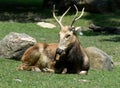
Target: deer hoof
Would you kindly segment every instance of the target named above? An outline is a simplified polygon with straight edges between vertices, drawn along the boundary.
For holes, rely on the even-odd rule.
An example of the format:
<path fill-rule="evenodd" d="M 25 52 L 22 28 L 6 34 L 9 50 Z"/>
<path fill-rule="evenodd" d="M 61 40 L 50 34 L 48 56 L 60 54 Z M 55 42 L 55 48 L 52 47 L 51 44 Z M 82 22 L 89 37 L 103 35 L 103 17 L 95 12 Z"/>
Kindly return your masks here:
<path fill-rule="evenodd" d="M 79 74 L 82 75 L 87 75 L 87 71 L 80 71 Z"/>
<path fill-rule="evenodd" d="M 32 71 L 34 71 L 41 72 L 41 71 L 38 67 L 34 67 L 33 69 L 32 67 Z"/>

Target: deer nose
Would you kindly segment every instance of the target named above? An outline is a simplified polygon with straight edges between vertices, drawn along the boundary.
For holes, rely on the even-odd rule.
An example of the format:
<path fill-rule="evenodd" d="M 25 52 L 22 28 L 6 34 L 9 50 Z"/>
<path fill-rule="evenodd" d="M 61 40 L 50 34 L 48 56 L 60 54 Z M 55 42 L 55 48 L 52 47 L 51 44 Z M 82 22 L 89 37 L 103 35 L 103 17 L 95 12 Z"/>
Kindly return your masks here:
<path fill-rule="evenodd" d="M 57 48 L 56 51 L 57 54 L 61 55 L 64 50 L 63 50 L 59 48 Z"/>

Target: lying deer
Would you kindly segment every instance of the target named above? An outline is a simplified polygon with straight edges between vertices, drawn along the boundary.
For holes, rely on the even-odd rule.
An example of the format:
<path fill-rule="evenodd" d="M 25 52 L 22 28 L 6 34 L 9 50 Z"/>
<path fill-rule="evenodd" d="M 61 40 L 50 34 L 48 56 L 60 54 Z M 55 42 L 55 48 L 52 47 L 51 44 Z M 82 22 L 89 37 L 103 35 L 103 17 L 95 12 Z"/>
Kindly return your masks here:
<path fill-rule="evenodd" d="M 75 5 L 76 13 L 71 24 L 71 26 L 63 26 L 61 22 L 62 20 L 62 19 L 69 10 L 70 9 L 69 7 L 61 17 L 60 20 L 58 20 L 55 14 L 55 6 L 53 12 L 53 16 L 57 22 L 60 26 L 60 30 L 59 35 L 60 36 L 59 43 L 57 44 L 54 43 L 54 44 L 39 43 L 27 49 L 23 55 L 21 60 L 22 62 L 22 63 L 18 68 L 18 70 L 25 70 L 40 71 L 60 73 L 74 73 L 83 74 L 87 74 L 89 69 L 89 60 L 86 54 L 86 53 L 82 47 L 76 35 L 77 30 L 73 26 L 73 25 L 77 20 L 81 18 L 84 12 L 84 8 L 82 11 L 81 15 L 78 17 L 77 18 L 78 10 L 76 6 Z"/>
<path fill-rule="evenodd" d="M 55 70 L 57 73 L 61 73 L 64 69 L 65 68 L 67 69 L 67 73 L 74 73 L 83 74 L 87 74 L 89 69 L 89 60 L 86 53 L 84 49 L 81 45 L 77 37 L 77 33 L 76 35 L 77 30 L 76 29 L 73 25 L 77 20 L 81 18 L 84 12 L 84 7 L 81 14 L 81 15 L 77 17 L 78 13 L 78 10 L 76 6 L 75 7 L 76 11 L 76 15 L 74 17 L 70 26 L 63 26 L 62 22 L 61 24 L 62 19 L 66 13 L 67 13 L 70 8 L 66 11 L 60 19 L 59 21 L 55 15 L 55 13 L 53 13 L 53 15 L 57 22 L 60 26 L 60 28 L 59 37 L 60 37 L 57 49 L 56 50 L 56 54 L 55 59 L 56 63 L 55 66 Z"/>

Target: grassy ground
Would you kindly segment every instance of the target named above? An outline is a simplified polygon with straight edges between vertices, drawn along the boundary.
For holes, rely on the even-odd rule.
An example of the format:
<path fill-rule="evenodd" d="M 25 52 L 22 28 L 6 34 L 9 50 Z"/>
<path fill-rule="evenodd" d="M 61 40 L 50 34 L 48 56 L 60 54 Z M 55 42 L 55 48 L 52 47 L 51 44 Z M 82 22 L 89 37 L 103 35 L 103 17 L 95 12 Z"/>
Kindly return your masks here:
<path fill-rule="evenodd" d="M 0 88 L 81 88 L 89 88 L 119 88 L 120 84 L 119 85 L 120 79 L 120 73 L 119 75 L 120 69 L 120 65 L 115 65 L 113 71 L 106 71 L 90 70 L 88 75 L 86 76 L 79 75 L 75 74 L 65 74 L 67 75 L 60 74 L 40 73 L 36 72 L 24 71 L 16 71 L 16 67 L 21 63 L 20 61 L 16 61 L 3 58 L 0 58 Z M 6 22 L 0 22 L 0 40 L 6 35 L 10 32 L 16 32 L 23 33 L 23 32 L 37 39 L 38 42 L 49 42 L 47 43 L 53 42 L 57 42 L 58 40 L 58 35 L 59 29 L 58 25 L 57 28 L 53 29 L 47 29 L 41 28 L 34 23 L 26 23 Z M 98 34 L 87 31 L 84 31 L 84 35 L 83 36 L 79 36 L 81 43 L 84 47 L 93 46 L 95 46 L 103 50 L 113 57 L 114 62 L 118 62 L 119 64 L 120 60 L 119 54 L 120 52 L 120 35 L 112 34 L 102 34 L 100 33 Z M 117 27 L 120 28 L 120 18 L 119 14 L 114 15 L 114 14 L 105 15 L 93 14 L 86 13 L 83 17 L 83 18 L 79 20 L 76 24 L 78 27 L 79 25 L 84 27 L 86 30 L 89 24 L 89 23 L 93 22 L 98 25 L 109 26 Z M 74 16 L 70 15 L 72 16 L 67 16 L 64 18 L 63 23 L 68 24 L 70 24 L 70 19 Z M 54 19 L 49 19 L 47 20 L 53 23 L 55 22 Z"/>

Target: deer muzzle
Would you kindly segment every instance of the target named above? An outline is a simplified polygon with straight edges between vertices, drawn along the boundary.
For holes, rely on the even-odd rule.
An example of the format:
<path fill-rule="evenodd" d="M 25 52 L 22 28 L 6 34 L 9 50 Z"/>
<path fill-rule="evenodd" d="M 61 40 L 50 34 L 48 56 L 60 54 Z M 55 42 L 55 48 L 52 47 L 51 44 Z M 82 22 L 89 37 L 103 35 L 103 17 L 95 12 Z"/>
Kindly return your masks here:
<path fill-rule="evenodd" d="M 63 55 L 61 54 L 65 54 L 65 51 L 59 48 L 56 49 L 56 54 Z"/>

